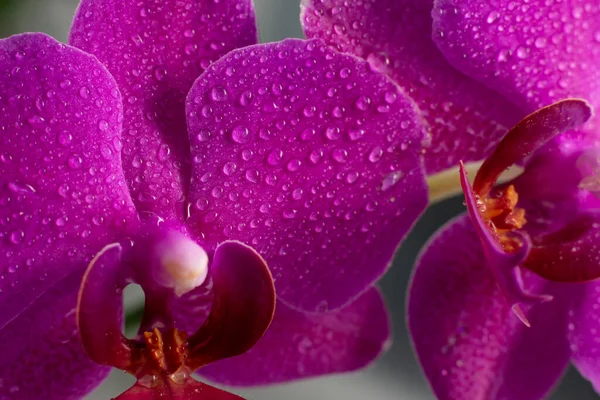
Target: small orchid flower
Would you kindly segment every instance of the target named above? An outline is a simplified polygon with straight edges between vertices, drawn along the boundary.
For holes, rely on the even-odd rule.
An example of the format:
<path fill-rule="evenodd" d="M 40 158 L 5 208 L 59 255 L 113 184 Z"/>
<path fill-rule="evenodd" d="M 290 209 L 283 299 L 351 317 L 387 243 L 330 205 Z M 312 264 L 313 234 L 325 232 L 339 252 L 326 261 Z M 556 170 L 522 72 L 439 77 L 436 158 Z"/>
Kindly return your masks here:
<path fill-rule="evenodd" d="M 302 18 L 307 36 L 320 38 L 335 48 L 363 58 L 398 83 L 418 104 L 431 134 L 431 144 L 424 156 L 430 183 L 449 176 L 444 169 L 489 156 L 481 165 L 461 165 L 461 178 L 471 218 L 463 216 L 445 226 L 422 253 L 413 276 L 408 309 L 411 334 L 420 361 L 439 399 L 505 399 L 527 400 L 543 398 L 571 361 L 598 389 L 600 352 L 596 339 L 599 326 L 597 282 L 581 283 L 599 277 L 600 235 L 598 228 L 598 176 L 597 119 L 590 119 L 590 106 L 577 98 L 587 99 L 594 108 L 599 107 L 600 6 L 585 1 L 439 0 L 434 1 L 304 0 Z M 500 172 L 514 163 L 525 167 L 523 174 L 508 183 L 495 185 Z M 467 171 L 477 171 L 473 188 L 466 179 Z M 513 129 L 502 139 L 510 125 Z"/>
<path fill-rule="evenodd" d="M 142 1 L 84 0 L 77 11 L 67 46 L 43 34 L 23 34 L 0 41 L 0 299 L 0 395 L 15 399 L 79 399 L 104 379 L 111 365 L 136 375 L 139 383 L 119 398 L 147 398 L 170 394 L 175 398 L 237 398 L 191 379 L 193 370 L 216 382 L 237 385 L 265 384 L 360 368 L 378 356 L 389 342 L 389 323 L 381 297 L 372 285 L 386 269 L 396 247 L 426 205 L 427 196 L 422 163 L 422 144 L 425 134 L 416 108 L 394 83 L 360 59 L 334 51 L 315 39 L 256 45 L 256 29 L 251 1 L 146 0 Z M 121 333 L 121 292 L 129 283 L 138 283 L 145 292 L 145 308 L 138 336 L 127 340 Z M 273 281 L 279 299 L 274 313 Z"/>

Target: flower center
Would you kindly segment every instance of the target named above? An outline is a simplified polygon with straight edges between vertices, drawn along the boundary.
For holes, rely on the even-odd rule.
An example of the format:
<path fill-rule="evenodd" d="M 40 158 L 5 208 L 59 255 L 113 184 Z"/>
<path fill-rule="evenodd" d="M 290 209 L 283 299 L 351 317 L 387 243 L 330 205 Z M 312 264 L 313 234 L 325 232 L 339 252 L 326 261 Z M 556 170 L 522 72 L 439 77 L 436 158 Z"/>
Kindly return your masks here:
<path fill-rule="evenodd" d="M 184 363 L 189 354 L 189 350 L 187 346 L 187 334 L 174 328 L 163 333 L 155 327 L 153 331 L 148 331 L 143 334 L 143 347 L 136 348 L 133 352 L 132 359 L 132 367 L 130 372 L 139 377 L 139 382 L 145 386 L 152 387 L 159 385 L 161 379 L 171 381 L 176 384 L 180 384 L 190 374 Z"/>
<path fill-rule="evenodd" d="M 138 383 L 117 398 L 121 400 L 133 400 L 143 398 L 161 398 L 177 400 L 198 399 L 242 399 L 192 379 L 190 373 L 212 362 L 244 353 L 260 339 L 273 319 L 275 307 L 275 292 L 272 277 L 264 260 L 254 249 L 239 242 L 227 241 L 216 247 L 209 257 L 203 248 L 184 234 L 185 228 L 154 228 L 134 240 L 108 245 L 92 260 L 84 276 L 79 294 L 77 310 L 78 325 L 83 347 L 91 359 L 100 364 L 116 367 L 135 376 Z M 138 283 L 145 292 L 145 305 L 138 336 L 131 340 L 122 335 L 122 289 L 132 282 Z M 207 277 L 210 260 L 211 285 L 202 286 Z M 196 288 L 200 289 L 182 299 L 178 297 Z M 212 303 L 209 311 L 205 306 Z"/>
<path fill-rule="evenodd" d="M 505 251 L 512 253 L 521 245 L 510 233 L 515 230 L 522 228 L 526 222 L 524 209 L 517 207 L 518 199 L 518 194 L 512 184 L 503 189 L 497 190 L 493 196 L 476 193 L 477 203 L 478 208 L 495 238 L 499 241 Z"/>

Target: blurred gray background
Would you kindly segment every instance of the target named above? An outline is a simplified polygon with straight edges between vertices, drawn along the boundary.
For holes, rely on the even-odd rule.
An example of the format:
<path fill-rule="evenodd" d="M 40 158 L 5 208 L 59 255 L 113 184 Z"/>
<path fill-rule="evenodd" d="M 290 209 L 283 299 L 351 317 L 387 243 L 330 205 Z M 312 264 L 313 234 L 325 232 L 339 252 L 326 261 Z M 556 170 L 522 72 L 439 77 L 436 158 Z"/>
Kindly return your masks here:
<path fill-rule="evenodd" d="M 411 350 L 405 326 L 405 290 L 416 255 L 429 236 L 445 222 L 462 211 L 462 199 L 455 198 L 431 207 L 421 219 L 396 255 L 392 269 L 380 283 L 394 321 L 394 343 L 390 351 L 374 365 L 363 371 L 350 374 L 335 376 L 276 386 L 261 388 L 231 390 L 251 400 L 306 400 L 362 400 L 366 398 L 385 400 L 419 400 L 434 399 Z M 9 5 L 0 12 L 0 37 L 27 31 L 43 31 L 65 42 L 77 0 L 0 0 L 0 8 L 5 2 Z M 258 16 L 261 42 L 277 41 L 287 37 L 302 37 L 299 19 L 299 0 L 254 0 Z M 586 400 L 598 398 L 589 384 L 581 378 L 575 370 L 570 369 L 565 378 L 550 399 L 555 400 L 569 399 Z M 109 380 L 88 396 L 86 400 L 107 400 L 118 395 L 134 383 L 133 378 L 119 371 L 114 370 Z"/>

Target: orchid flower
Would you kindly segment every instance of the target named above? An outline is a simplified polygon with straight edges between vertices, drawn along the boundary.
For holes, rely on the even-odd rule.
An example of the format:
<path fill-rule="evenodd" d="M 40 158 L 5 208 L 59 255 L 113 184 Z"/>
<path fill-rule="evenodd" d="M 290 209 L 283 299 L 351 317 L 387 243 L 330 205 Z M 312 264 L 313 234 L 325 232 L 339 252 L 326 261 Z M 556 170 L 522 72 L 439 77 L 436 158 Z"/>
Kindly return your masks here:
<path fill-rule="evenodd" d="M 242 385 L 265 384 L 361 368 L 371 362 L 389 344 L 389 322 L 381 297 L 372 285 L 386 269 L 397 245 L 427 204 L 427 194 L 422 162 L 422 142 L 426 136 L 414 103 L 390 80 L 356 57 L 339 53 L 317 40 L 293 40 L 257 46 L 255 21 L 251 0 L 204 1 L 180 0 L 83 0 L 76 14 L 68 46 L 42 34 L 22 34 L 0 41 L 0 305 L 0 396 L 15 399 L 79 399 L 103 380 L 111 366 L 135 375 L 139 382 L 119 399 L 152 398 L 170 393 L 172 398 L 238 398 L 191 379 L 190 374 L 199 368 L 202 376 L 223 384 Z M 145 307 L 138 336 L 129 340 L 121 335 L 121 296 L 124 286 L 137 282 L 145 292 Z M 279 299 L 274 311 L 274 289 Z"/>
<path fill-rule="evenodd" d="M 409 294 L 408 321 L 416 353 L 438 399 L 456 400 L 498 399 L 527 400 L 543 398 L 560 378 L 570 360 L 600 392 L 600 350 L 596 339 L 600 326 L 598 295 L 600 288 L 593 280 L 600 276 L 600 244 L 598 188 L 598 128 L 591 109 L 600 105 L 598 86 L 600 54 L 600 6 L 585 1 L 440 0 L 432 1 L 304 0 L 302 18 L 307 36 L 321 38 L 336 49 L 359 56 L 398 83 L 418 103 L 432 138 L 424 159 L 430 183 L 449 176 L 444 169 L 454 170 L 462 159 L 460 179 L 469 213 L 445 225 L 422 252 L 414 273 Z M 496 186 L 501 171 L 514 164 L 524 167 L 522 175 Z M 467 178 L 467 170 L 476 172 L 472 187 Z M 484 158 L 483 164 L 466 163 Z"/>

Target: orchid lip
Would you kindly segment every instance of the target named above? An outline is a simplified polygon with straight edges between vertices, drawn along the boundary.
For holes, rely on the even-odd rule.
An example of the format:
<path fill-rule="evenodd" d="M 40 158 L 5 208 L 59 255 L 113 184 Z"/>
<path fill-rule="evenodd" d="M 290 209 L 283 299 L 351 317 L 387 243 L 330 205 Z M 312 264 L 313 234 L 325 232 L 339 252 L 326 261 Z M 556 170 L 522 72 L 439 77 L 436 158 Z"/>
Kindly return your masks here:
<path fill-rule="evenodd" d="M 137 377 L 138 384 L 118 398 L 125 399 L 140 391 L 151 390 L 156 395 L 174 392 L 177 398 L 186 398 L 185 394 L 204 385 L 190 378 L 191 372 L 214 361 L 243 353 L 253 346 L 267 329 L 274 315 L 275 295 L 272 277 L 264 260 L 251 248 L 239 242 L 225 242 L 218 246 L 211 258 L 200 245 L 173 227 L 162 227 L 151 231 L 127 246 L 116 243 L 105 247 L 89 265 L 80 289 L 77 320 L 84 349 L 94 362 L 119 368 Z M 174 299 L 207 282 L 209 257 L 212 261 L 211 270 L 213 304 L 209 315 L 198 330 L 191 333 L 177 327 L 171 311 Z M 145 307 L 138 335 L 133 339 L 126 339 L 121 332 L 122 289 L 132 282 L 139 283 L 145 294 Z M 192 275 L 191 283 L 186 279 Z"/>

